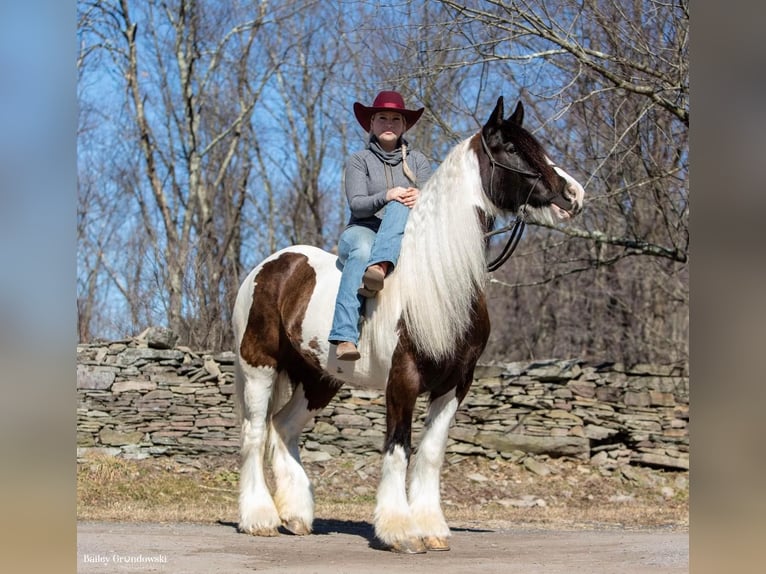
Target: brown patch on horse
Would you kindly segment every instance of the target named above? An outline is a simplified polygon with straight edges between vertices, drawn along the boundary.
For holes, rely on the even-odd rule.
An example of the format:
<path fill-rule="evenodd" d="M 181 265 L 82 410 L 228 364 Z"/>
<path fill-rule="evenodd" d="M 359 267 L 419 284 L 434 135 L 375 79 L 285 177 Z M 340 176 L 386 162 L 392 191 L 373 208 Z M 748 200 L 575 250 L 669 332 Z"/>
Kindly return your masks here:
<path fill-rule="evenodd" d="M 394 352 L 386 390 L 387 412 L 387 426 L 384 452 L 393 450 L 396 445 L 401 445 L 409 456 L 411 449 L 411 431 L 412 417 L 416 400 L 419 395 L 429 392 L 431 401 L 447 393 L 454 388 L 457 400 L 460 404 L 467 394 L 473 381 L 474 368 L 486 345 L 490 334 L 490 322 L 484 294 L 480 291 L 474 301 L 472 310 L 473 321 L 469 329 L 455 345 L 455 353 L 448 358 L 436 361 L 418 352 L 414 345 L 404 322 L 400 320 L 398 328 L 400 334 L 398 343 Z"/>
<path fill-rule="evenodd" d="M 533 135 L 525 130 L 521 126 L 511 123 L 506 128 L 513 133 L 510 139 L 514 142 L 514 146 L 521 157 L 530 167 L 534 171 L 540 173 L 543 181 L 548 189 L 557 194 L 561 194 L 566 184 L 562 177 L 558 175 L 546 159 L 543 146 Z"/>
<path fill-rule="evenodd" d="M 313 351 L 302 350 L 303 324 L 307 308 L 316 285 L 316 273 L 305 255 L 298 253 L 285 253 L 266 263 L 256 275 L 254 281 L 255 285 L 246 328 L 240 346 L 240 355 L 249 365 L 270 367 L 287 372 L 293 385 L 302 384 L 310 411 L 324 408 L 341 387 L 342 381 L 328 375 L 321 369 L 318 356 L 319 342 L 313 339 L 308 345 Z"/>
<path fill-rule="evenodd" d="M 481 132 L 477 132 L 475 135 L 470 138 L 469 143 L 469 147 L 477 156 L 480 156 L 480 150 L 482 149 L 481 142 Z"/>
<path fill-rule="evenodd" d="M 310 295 L 316 283 L 316 277 L 305 256 L 297 253 L 286 253 L 275 259 L 264 264 L 254 279 L 253 300 L 250 307 L 247 325 L 240 347 L 240 355 L 249 365 L 276 367 L 280 354 L 280 346 L 285 343 L 282 337 L 301 339 L 301 326 Z"/>

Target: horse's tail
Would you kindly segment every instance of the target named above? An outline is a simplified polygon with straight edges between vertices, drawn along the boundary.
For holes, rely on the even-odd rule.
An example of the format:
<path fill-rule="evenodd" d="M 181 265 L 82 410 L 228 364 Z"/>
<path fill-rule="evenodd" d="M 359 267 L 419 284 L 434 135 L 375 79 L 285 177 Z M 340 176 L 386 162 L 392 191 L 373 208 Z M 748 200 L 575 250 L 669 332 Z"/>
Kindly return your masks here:
<path fill-rule="evenodd" d="M 236 344 L 235 353 L 235 410 L 240 426 L 244 419 L 245 391 L 246 378 L 242 368 L 241 347 L 247 324 L 247 319 L 249 311 L 249 301 L 252 301 L 252 288 L 253 280 L 256 270 L 253 270 L 241 284 L 235 302 L 232 315 L 232 323 L 234 339 Z"/>
<path fill-rule="evenodd" d="M 235 362 L 235 412 L 237 416 L 238 423 L 241 427 L 244 417 L 244 396 L 245 378 L 241 368 L 238 353 Z"/>

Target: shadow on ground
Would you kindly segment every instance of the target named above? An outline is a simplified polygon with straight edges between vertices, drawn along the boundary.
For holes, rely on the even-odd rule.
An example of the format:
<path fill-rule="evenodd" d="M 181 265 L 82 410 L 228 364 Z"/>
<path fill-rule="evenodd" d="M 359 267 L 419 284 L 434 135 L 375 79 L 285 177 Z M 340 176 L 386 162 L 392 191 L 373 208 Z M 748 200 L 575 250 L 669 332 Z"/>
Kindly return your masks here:
<path fill-rule="evenodd" d="M 359 537 L 367 541 L 370 548 L 378 550 L 388 550 L 388 547 L 381 542 L 376 536 L 374 531 L 374 527 L 371 523 L 364 521 L 341 520 L 331 519 L 315 519 L 313 526 L 313 530 L 312 535 L 325 535 L 340 534 Z M 451 532 L 485 533 L 494 531 L 490 529 L 472 528 L 451 528 Z M 228 521 L 218 521 L 218 524 L 232 529 L 238 533 L 238 528 L 236 523 Z M 280 527 L 279 532 L 281 534 L 289 536 L 293 534 L 283 527 Z"/>

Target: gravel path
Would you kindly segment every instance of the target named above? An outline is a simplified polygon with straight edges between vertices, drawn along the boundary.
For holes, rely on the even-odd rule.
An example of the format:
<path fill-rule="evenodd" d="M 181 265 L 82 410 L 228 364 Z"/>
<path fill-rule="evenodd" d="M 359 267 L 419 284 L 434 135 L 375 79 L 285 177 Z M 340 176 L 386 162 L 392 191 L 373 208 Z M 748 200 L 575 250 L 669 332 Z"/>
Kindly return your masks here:
<path fill-rule="evenodd" d="M 371 524 L 367 523 L 316 519 L 314 535 L 303 537 L 284 535 L 272 538 L 254 538 L 237 532 L 234 524 L 79 522 L 77 548 L 78 573 L 165 572 L 176 574 L 250 573 L 341 574 L 375 573 L 402 574 L 433 572 L 440 574 L 491 574 L 495 573 L 554 574 L 586 573 L 591 574 L 686 573 L 689 568 L 689 537 L 686 531 L 637 530 L 588 530 L 562 531 L 509 528 L 453 528 L 452 551 L 408 556 L 399 555 L 376 548 Z"/>

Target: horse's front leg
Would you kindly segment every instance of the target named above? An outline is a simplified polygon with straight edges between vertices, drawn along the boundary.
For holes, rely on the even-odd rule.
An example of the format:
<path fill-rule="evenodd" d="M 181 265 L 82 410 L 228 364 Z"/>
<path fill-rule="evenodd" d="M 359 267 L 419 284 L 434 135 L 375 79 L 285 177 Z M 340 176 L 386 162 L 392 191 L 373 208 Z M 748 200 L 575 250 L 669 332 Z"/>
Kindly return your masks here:
<path fill-rule="evenodd" d="M 402 376 L 398 376 L 392 371 L 389 378 L 386 393 L 387 426 L 382 467 L 382 474 L 377 494 L 377 500 L 374 519 L 376 536 L 393 551 L 404 553 L 421 553 L 427 551 L 411 514 L 407 498 L 406 485 L 408 462 L 411 449 L 411 426 L 414 407 L 418 392 L 418 385 Z"/>
<path fill-rule="evenodd" d="M 424 431 L 414 459 L 410 475 L 409 504 L 412 517 L 428 550 L 449 550 L 450 530 L 442 513 L 440 497 L 440 473 L 446 448 L 449 428 L 456 412 L 459 402 L 455 395 L 455 388 L 445 394 L 431 400 L 424 426 Z"/>

